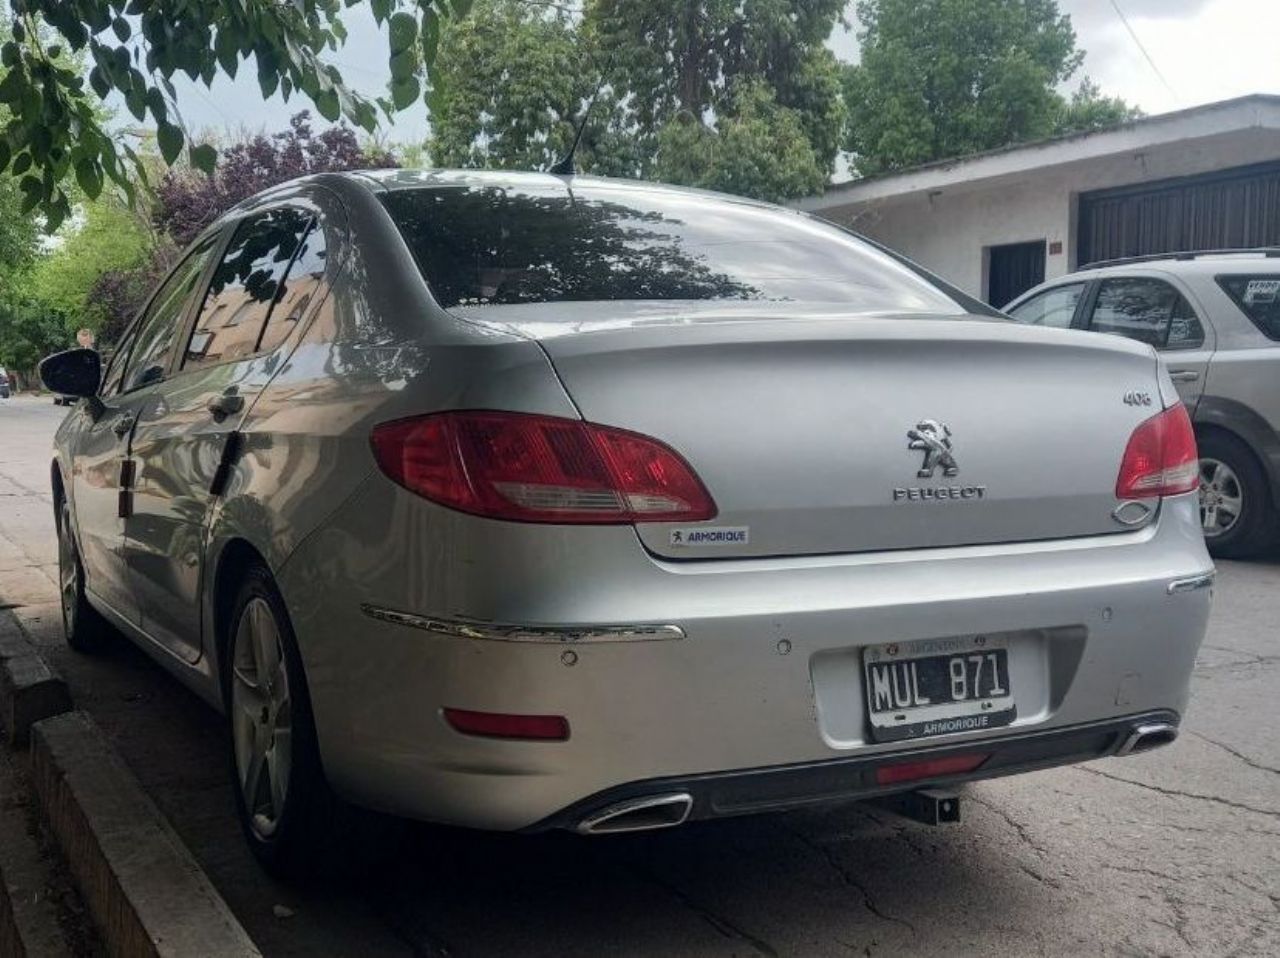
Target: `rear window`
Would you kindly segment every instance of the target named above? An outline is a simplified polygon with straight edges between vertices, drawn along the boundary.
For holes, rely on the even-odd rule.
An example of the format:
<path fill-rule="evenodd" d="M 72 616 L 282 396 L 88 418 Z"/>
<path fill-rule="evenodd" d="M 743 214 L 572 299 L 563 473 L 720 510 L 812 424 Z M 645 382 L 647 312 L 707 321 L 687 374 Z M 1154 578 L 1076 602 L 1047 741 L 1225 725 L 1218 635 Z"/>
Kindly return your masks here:
<path fill-rule="evenodd" d="M 1280 274 L 1240 274 L 1236 275 L 1218 275 L 1217 280 L 1220 286 L 1265 335 L 1274 340 L 1280 340 Z"/>
<path fill-rule="evenodd" d="M 844 231 L 799 214 L 685 194 L 577 185 L 570 190 L 517 190 L 487 186 L 393 190 L 382 199 L 414 255 L 435 297 L 444 306 L 622 300 L 757 300 L 847 304 L 868 310 L 962 313 L 958 303 L 906 265 Z"/>

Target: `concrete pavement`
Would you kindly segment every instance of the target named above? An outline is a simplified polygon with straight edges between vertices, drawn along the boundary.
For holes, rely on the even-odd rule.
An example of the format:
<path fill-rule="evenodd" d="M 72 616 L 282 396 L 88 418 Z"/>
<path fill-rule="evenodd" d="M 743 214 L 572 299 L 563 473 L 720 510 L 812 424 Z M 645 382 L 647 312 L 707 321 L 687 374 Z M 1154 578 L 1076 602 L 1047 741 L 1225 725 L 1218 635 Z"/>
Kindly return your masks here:
<path fill-rule="evenodd" d="M 289 887 L 266 878 L 249 858 L 233 820 L 221 719 L 125 643 L 98 659 L 71 654 L 61 642 L 55 587 L 56 554 L 48 490 L 49 440 L 63 411 L 44 399 L 0 401 L 0 604 L 8 604 L 68 680 L 78 707 L 90 711 L 265 954 L 458 955 L 640 955 L 955 954 L 1275 955 L 1280 946 L 1280 561 L 1224 563 L 1209 637 L 1197 666 L 1184 735 L 1174 746 L 1151 753 L 975 785 L 966 793 L 965 823 L 935 830 L 856 806 L 704 824 L 650 835 L 597 839 L 487 835 L 416 826 L 383 875 L 344 887 Z"/>

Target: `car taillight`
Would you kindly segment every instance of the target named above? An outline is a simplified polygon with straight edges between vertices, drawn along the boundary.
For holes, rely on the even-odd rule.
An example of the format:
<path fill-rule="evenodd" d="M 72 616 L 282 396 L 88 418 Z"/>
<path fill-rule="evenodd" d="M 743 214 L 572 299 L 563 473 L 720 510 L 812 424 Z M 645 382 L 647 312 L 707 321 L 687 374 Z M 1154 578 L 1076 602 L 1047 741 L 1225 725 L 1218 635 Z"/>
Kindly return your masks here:
<path fill-rule="evenodd" d="M 372 448 L 380 468 L 391 480 L 428 499 L 467 513 L 516 521 L 579 524 L 621 524 L 637 522 L 706 520 L 715 517 L 717 507 L 690 466 L 674 451 L 657 440 L 630 432 L 571 419 L 505 412 L 471 411 L 442 413 L 381 424 L 372 431 Z"/>
<path fill-rule="evenodd" d="M 1125 451 L 1116 485 L 1116 496 L 1120 499 L 1137 499 L 1176 495 L 1193 491 L 1199 486 L 1199 464 L 1194 432 L 1185 407 L 1179 403 L 1141 423 L 1130 438 Z"/>

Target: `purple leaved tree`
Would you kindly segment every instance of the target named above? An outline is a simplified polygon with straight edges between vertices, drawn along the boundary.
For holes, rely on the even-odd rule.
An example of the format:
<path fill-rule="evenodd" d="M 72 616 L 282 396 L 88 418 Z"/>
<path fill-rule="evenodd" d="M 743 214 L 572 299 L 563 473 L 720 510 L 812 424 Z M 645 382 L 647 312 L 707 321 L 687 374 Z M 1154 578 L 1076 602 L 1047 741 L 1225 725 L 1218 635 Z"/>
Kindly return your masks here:
<path fill-rule="evenodd" d="M 159 238 L 146 263 L 134 269 L 106 271 L 95 283 L 91 297 L 105 307 L 108 317 L 98 336 L 104 344 L 113 344 L 182 250 L 211 222 L 245 198 L 277 184 L 308 174 L 379 168 L 393 168 L 399 165 L 393 154 L 379 147 L 362 147 L 351 128 L 341 124 L 314 134 L 308 111 L 294 115 L 287 130 L 270 135 L 259 134 L 222 149 L 214 174 L 206 175 L 192 169 L 169 170 L 157 187 L 152 215 Z"/>
<path fill-rule="evenodd" d="M 304 111 L 291 118 L 289 129 L 269 136 L 260 134 L 222 150 L 215 174 L 208 176 L 189 169 L 169 171 L 159 185 L 154 219 L 157 226 L 180 248 L 185 247 L 207 224 L 240 201 L 264 189 L 306 174 L 376 168 L 393 168 L 399 165 L 390 153 L 380 148 L 363 149 L 351 128 L 344 125 L 333 126 L 316 135 L 311 128 L 309 112 Z"/>

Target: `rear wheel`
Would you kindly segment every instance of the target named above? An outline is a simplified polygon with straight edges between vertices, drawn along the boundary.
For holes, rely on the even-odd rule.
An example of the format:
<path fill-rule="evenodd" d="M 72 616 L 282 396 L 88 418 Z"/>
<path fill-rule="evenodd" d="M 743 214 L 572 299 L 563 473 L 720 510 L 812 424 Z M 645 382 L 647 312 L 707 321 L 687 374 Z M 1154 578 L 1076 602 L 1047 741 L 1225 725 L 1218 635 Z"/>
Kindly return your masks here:
<path fill-rule="evenodd" d="M 1200 514 L 1207 546 L 1213 555 L 1226 558 L 1240 558 L 1252 556 L 1264 550 L 1276 540 L 1277 516 L 1261 465 L 1246 444 L 1236 438 L 1218 433 L 1212 433 L 1199 440 L 1200 466 Z"/>
<path fill-rule="evenodd" d="M 255 564 L 247 572 L 235 600 L 223 665 L 224 690 L 229 720 L 230 766 L 234 778 L 237 809 L 242 830 L 256 857 L 270 873 L 297 877 L 316 873 L 330 877 L 346 873 L 360 858 L 351 849 L 368 838 L 361 814 L 333 796 L 323 773 L 309 696 L 297 645 L 284 602 L 267 569 Z"/>
<path fill-rule="evenodd" d="M 74 650 L 85 653 L 99 652 L 110 640 L 111 628 L 98 612 L 89 605 L 85 596 L 84 573 L 72 525 L 69 501 L 60 496 L 57 517 L 60 602 L 66 642 Z"/>

